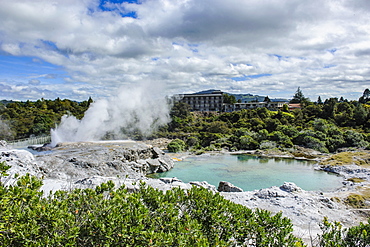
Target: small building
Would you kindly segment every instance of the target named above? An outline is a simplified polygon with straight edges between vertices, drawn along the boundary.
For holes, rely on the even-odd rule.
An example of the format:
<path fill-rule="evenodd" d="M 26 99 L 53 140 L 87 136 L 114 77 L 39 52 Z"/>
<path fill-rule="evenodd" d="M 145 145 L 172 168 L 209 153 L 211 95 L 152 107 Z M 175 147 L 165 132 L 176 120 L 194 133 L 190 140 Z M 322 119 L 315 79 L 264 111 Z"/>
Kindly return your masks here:
<path fill-rule="evenodd" d="M 277 110 L 282 108 L 284 104 L 288 104 L 288 102 L 286 101 L 272 101 L 268 102 L 254 102 L 240 103 L 228 104 L 224 104 L 224 110 L 225 112 L 229 112 L 236 111 L 244 109 L 254 109 L 264 107 L 269 109 L 270 110 Z"/>
<path fill-rule="evenodd" d="M 300 103 L 290 103 L 292 104 L 288 104 L 288 109 L 290 110 L 301 109 L 301 107 Z"/>

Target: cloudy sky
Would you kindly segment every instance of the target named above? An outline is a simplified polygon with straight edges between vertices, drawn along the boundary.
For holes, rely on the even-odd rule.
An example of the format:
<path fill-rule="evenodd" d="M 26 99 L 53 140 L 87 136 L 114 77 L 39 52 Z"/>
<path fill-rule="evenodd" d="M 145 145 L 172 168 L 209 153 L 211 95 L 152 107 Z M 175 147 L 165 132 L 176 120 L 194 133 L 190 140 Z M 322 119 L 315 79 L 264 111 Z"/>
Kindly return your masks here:
<path fill-rule="evenodd" d="M 370 1 L 366 0 L 133 0 L 11 0 L 0 0 L 0 99 L 35 100 L 41 98 L 53 99 L 57 97 L 78 100 L 84 100 L 91 96 L 95 99 L 112 95 L 118 90 L 127 90 L 145 83 L 161 89 L 162 94 L 190 93 L 206 89 L 218 89 L 232 93 L 247 93 L 267 95 L 271 98 L 291 98 L 299 86 L 307 97 L 314 101 L 319 97 L 324 98 L 343 96 L 348 99 L 358 99 L 366 88 L 370 88 Z"/>

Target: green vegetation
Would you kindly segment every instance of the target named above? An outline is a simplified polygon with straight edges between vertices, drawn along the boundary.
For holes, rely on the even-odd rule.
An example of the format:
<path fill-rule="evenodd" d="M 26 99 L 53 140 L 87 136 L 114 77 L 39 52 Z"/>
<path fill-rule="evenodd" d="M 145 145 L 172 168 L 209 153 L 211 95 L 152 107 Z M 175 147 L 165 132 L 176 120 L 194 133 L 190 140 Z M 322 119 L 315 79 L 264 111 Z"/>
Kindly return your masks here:
<path fill-rule="evenodd" d="M 351 207 L 356 208 L 363 208 L 367 209 L 369 207 L 370 197 L 370 187 L 365 186 L 357 188 L 357 193 L 352 193 L 346 197 L 343 201 L 346 204 Z M 363 182 L 364 180 L 361 181 L 361 179 L 355 178 L 353 182 Z"/>
<path fill-rule="evenodd" d="M 16 102 L 12 101 L 10 102 L 2 101 L 6 104 L 0 103 L 0 140 L 9 140 L 25 138 L 35 135 L 49 134 L 51 128 L 55 128 L 55 125 L 60 122 L 62 116 L 66 114 L 74 115 L 76 118 L 80 119 L 84 116 L 84 112 L 88 109 L 89 105 L 93 102 L 90 97 L 87 101 L 77 102 L 66 99 L 62 100 L 58 98 L 54 100 L 48 100 L 42 99 L 35 102 L 28 101 L 24 102 Z"/>
<path fill-rule="evenodd" d="M 223 95 L 223 102 L 226 103 L 233 104 L 237 102 L 237 101 L 234 95 L 229 94 L 225 93 Z"/>
<path fill-rule="evenodd" d="M 176 140 L 172 140 L 167 146 L 168 151 L 171 152 L 180 152 L 184 150 L 186 145 L 185 142 L 179 139 L 174 139 Z"/>
<path fill-rule="evenodd" d="M 320 240 L 319 246 L 324 247 L 351 247 L 349 246 L 358 247 L 365 247 L 369 246 L 370 240 L 370 219 L 368 220 L 368 224 L 360 223 L 359 226 L 355 226 L 347 229 L 343 228 L 339 222 L 330 222 L 325 218 L 321 227 L 323 234 L 319 238 L 319 242 Z"/>
<path fill-rule="evenodd" d="M 109 181 L 98 186 L 94 189 L 75 189 L 71 191 L 55 191 L 46 196 L 38 189 L 43 185 L 40 179 L 27 175 L 19 178 L 15 185 L 5 186 L 0 181 L 0 246 L 246 246 L 306 246 L 300 239 L 292 235 L 292 226 L 291 221 L 280 213 L 273 215 L 268 211 L 258 209 L 254 211 L 243 206 L 226 200 L 219 194 L 195 186 L 188 190 L 177 188 L 164 192 L 145 185 L 141 183 L 139 190 L 131 193 L 123 187 L 116 189 L 114 183 Z M 362 246 L 366 247 L 370 240 L 370 224 L 363 224 L 345 229 L 337 222 L 331 223 L 325 218 L 322 225 L 323 234 L 319 236 L 319 246 Z M 9 167 L 4 162 L 0 164 L 1 177 L 4 178 Z M 350 198 L 356 205 L 361 202 L 361 198 L 354 196 Z"/>
<path fill-rule="evenodd" d="M 297 103 L 304 104 L 309 103 L 309 99 L 305 97 L 304 97 L 303 93 L 300 88 L 299 86 L 295 94 L 290 102 L 291 103 Z M 320 100 L 321 102 L 321 97 Z"/>
<path fill-rule="evenodd" d="M 164 192 L 141 184 L 140 190 L 130 193 L 123 187 L 116 189 L 114 183 L 110 181 L 102 184 L 94 189 L 76 189 L 70 192 L 62 191 L 57 191 L 45 197 L 38 189 L 43 185 L 39 179 L 27 175 L 19 179 L 16 185 L 6 187 L 0 183 L 0 246 L 240 246 L 247 243 L 257 246 L 303 246 L 302 241 L 292 235 L 292 225 L 289 219 L 282 217 L 281 213 L 274 215 L 264 210 L 253 211 L 247 208 L 224 199 L 219 193 L 214 194 L 203 188 L 194 187 L 187 191 L 177 188 Z M 6 172 L 7 168 L 3 167 L 2 172 Z"/>
<path fill-rule="evenodd" d="M 354 183 L 361 183 L 367 181 L 365 179 L 359 178 L 349 178 L 346 180 Z"/>
<path fill-rule="evenodd" d="M 183 140 L 186 144 L 188 149 L 194 151 L 201 150 L 215 150 L 226 149 L 232 151 L 236 150 L 277 148 L 283 150 L 290 149 L 295 145 L 313 149 L 326 153 L 333 152 L 343 148 L 357 148 L 370 149 L 370 106 L 356 101 L 349 102 L 343 99 L 332 98 L 320 103 L 314 103 L 305 98 L 299 87 L 292 101 L 301 104 L 301 108 L 290 111 L 287 107 L 277 111 L 271 111 L 265 108 L 261 108 L 219 113 L 213 112 L 190 112 L 189 106 L 181 102 L 175 104 L 171 113 L 172 120 L 168 125 L 161 128 L 153 137 L 167 137 Z"/>
<path fill-rule="evenodd" d="M 328 165 L 333 166 L 344 165 L 348 165 L 355 164 L 361 166 L 368 166 L 367 160 L 369 160 L 370 158 L 370 154 L 366 152 L 340 152 L 342 153 L 335 154 L 331 156 L 331 157 L 320 162 L 320 165 Z"/>
<path fill-rule="evenodd" d="M 345 199 L 345 203 L 352 207 L 357 208 L 363 208 L 365 205 L 365 199 L 362 195 L 358 194 L 351 194 Z"/>

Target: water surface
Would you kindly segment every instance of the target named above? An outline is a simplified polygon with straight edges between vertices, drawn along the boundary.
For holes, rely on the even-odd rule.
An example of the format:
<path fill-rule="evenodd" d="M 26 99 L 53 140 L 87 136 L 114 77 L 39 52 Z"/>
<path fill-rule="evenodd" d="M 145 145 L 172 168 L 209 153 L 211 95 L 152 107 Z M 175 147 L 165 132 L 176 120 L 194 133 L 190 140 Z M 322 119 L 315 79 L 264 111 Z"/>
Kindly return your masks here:
<path fill-rule="evenodd" d="M 203 155 L 201 156 L 189 157 L 181 161 L 175 162 L 175 167 L 169 171 L 164 173 L 155 174 L 156 177 L 176 177 L 184 182 L 197 181 L 206 181 L 211 184 L 218 186 L 219 181 L 227 181 L 247 191 L 282 185 L 285 182 L 293 182 L 304 190 L 329 191 L 341 187 L 343 179 L 339 176 L 320 171 L 314 169 L 315 162 L 302 160 L 278 158 L 264 158 L 248 155 Z"/>

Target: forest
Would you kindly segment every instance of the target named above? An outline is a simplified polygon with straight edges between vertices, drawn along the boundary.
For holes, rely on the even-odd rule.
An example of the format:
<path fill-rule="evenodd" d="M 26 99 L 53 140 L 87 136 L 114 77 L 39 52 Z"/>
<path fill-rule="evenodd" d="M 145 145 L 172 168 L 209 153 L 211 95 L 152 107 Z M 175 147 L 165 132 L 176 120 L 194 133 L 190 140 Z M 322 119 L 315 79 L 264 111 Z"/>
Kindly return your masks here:
<path fill-rule="evenodd" d="M 72 101 L 67 99 L 62 100 L 58 98 L 54 100 L 50 100 L 40 99 L 34 102 L 30 101 L 23 102 L 15 101 L 8 101 L 4 100 L 0 102 L 0 140 L 5 140 L 10 141 L 25 138 L 32 136 L 49 135 L 50 133 L 50 129 L 54 128 L 60 121 L 62 116 L 68 114 L 74 115 L 76 118 L 80 119 L 84 116 L 84 112 L 89 108 L 89 106 L 93 101 L 90 96 L 88 100 L 81 102 Z"/>

